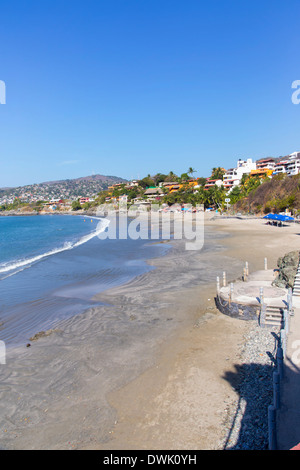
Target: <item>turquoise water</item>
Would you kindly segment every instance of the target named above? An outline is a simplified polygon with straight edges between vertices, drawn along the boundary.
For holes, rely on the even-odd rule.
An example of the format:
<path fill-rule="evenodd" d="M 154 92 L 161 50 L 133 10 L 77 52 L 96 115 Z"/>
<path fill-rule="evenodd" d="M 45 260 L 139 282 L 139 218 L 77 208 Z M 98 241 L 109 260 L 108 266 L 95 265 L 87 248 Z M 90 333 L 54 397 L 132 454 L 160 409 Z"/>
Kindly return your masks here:
<path fill-rule="evenodd" d="M 158 256 L 169 248 L 165 246 L 152 244 L 144 240 L 121 240 L 99 239 L 97 235 L 102 232 L 108 224 L 108 220 L 81 216 L 55 216 L 11 217 L 0 217 L 0 321 L 2 325 L 0 332 L 0 339 L 13 345 L 26 341 L 36 332 L 52 327 L 59 321 L 81 312 L 95 304 L 92 298 L 95 294 L 114 286 L 121 284 L 150 269 L 145 261 L 151 257 Z"/>
<path fill-rule="evenodd" d="M 17 271 L 43 258 L 64 250 L 71 249 L 77 244 L 85 242 L 89 238 L 95 235 L 100 229 L 98 225 L 100 221 L 96 219 L 84 217 L 66 216 L 43 216 L 39 217 L 35 216 L 21 217 L 0 217 L 0 279 Z"/>

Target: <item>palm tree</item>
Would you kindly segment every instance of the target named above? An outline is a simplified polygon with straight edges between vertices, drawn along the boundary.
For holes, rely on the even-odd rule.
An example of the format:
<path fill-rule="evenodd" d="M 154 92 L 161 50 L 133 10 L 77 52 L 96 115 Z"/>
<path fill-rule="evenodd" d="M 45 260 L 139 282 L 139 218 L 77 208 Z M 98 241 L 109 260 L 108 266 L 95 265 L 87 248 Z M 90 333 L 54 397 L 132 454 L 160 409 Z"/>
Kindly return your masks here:
<path fill-rule="evenodd" d="M 222 180 L 223 178 L 223 174 L 224 176 L 225 170 L 223 168 L 219 167 L 215 168 L 215 166 L 212 170 L 211 180 L 212 179 L 220 179 Z"/>
<path fill-rule="evenodd" d="M 192 174 L 196 172 L 196 170 L 194 168 L 190 167 L 189 168 L 187 173 L 191 175 L 194 175 Z"/>
<path fill-rule="evenodd" d="M 176 174 L 172 171 L 171 170 L 167 176 L 167 180 L 171 182 L 173 182 L 177 181 L 178 177 L 177 178 Z"/>

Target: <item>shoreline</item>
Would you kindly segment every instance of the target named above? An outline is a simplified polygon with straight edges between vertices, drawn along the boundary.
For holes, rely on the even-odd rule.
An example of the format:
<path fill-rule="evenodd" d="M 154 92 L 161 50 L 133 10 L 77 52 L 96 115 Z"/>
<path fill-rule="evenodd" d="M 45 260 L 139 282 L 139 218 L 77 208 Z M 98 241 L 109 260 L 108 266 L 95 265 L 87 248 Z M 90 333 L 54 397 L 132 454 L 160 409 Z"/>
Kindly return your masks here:
<path fill-rule="evenodd" d="M 224 379 L 227 372 L 232 374 L 234 383 L 239 381 L 236 370 L 251 324 L 225 316 L 216 310 L 214 300 L 216 275 L 227 269 L 228 278 L 233 280 L 241 275 L 244 261 L 249 261 L 250 270 L 260 269 L 267 251 L 271 263 L 287 250 L 282 243 L 285 228 L 264 227 L 263 234 L 258 233 L 256 227 L 262 227 L 262 221 L 216 220 L 206 217 L 208 242 L 213 244 L 199 254 L 183 251 L 180 241 L 173 244 L 172 252 L 148 262 L 157 268 L 124 285 L 108 290 L 98 296 L 110 306 L 91 309 L 63 323 L 63 329 L 40 339 L 29 349 L 20 348 L 11 370 L 5 369 L 6 376 L 2 382 L 2 404 L 8 396 L 5 413 L 9 419 L 3 423 L 1 435 L 2 445 L 7 448 L 34 449 L 216 449 L 224 439 L 225 423 L 229 418 L 228 412 L 239 399 L 234 384 Z M 107 330 L 99 344 L 99 312 L 104 316 L 115 317 L 119 330 Z M 251 252 L 251 240 L 256 243 L 261 241 L 253 256 Z M 298 239 L 290 228 L 289 236 L 297 247 Z M 281 230 L 274 239 L 270 239 L 270 230 Z M 106 341 L 115 344 L 113 351 L 106 348 Z M 11 384 L 10 374 L 16 377 Z M 19 402 L 13 401 L 19 393 Z M 104 373 L 109 365 L 110 374 Z M 279 247 L 274 255 L 274 246 Z M 132 338 L 132 327 L 136 333 Z"/>
<path fill-rule="evenodd" d="M 199 272 L 208 273 L 209 259 L 212 253 L 222 251 L 217 235 L 215 242 L 200 255 L 202 264 L 198 266 L 193 252 L 188 252 L 183 249 L 184 240 L 175 241 L 172 248 L 165 256 L 148 260 L 148 264 L 157 267 L 125 284 L 101 293 L 99 297 L 107 306 L 92 308 L 58 325 L 51 335 L 39 338 L 30 348 L 18 347 L 3 371 L 1 400 L 2 406 L 2 430 L 0 438 L 4 448 L 35 449 L 85 448 L 91 442 L 104 442 L 109 439 L 111 427 L 117 418 L 116 411 L 105 403 L 107 394 L 129 382 L 154 365 L 159 347 L 178 329 L 187 322 L 185 311 L 187 305 L 174 305 L 174 290 L 180 298 L 187 286 L 192 286 L 199 283 Z M 195 318 L 199 314 L 191 308 L 190 312 Z M 216 275 L 214 270 L 210 275 L 212 283 Z M 11 376 L 16 377 L 11 384 Z M 206 284 L 207 278 L 201 283 Z M 174 278 L 176 268 L 178 272 Z M 74 419 L 77 424 L 73 426 Z"/>

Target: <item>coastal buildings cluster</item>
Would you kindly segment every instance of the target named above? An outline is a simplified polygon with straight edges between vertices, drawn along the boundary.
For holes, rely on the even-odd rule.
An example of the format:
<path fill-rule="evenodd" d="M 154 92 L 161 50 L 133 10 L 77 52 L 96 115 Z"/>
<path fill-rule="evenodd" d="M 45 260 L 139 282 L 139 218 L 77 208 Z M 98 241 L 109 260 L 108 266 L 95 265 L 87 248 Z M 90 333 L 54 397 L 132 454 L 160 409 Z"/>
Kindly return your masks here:
<path fill-rule="evenodd" d="M 254 162 L 251 158 L 238 160 L 236 167 L 225 170 L 224 168 L 219 168 L 221 176 L 216 178 L 208 177 L 203 185 L 199 178 L 177 181 L 167 181 L 161 182 L 157 185 L 148 187 L 143 194 L 144 198 L 138 197 L 133 199 L 133 203 L 145 203 L 145 195 L 148 202 L 160 200 L 167 194 L 171 194 L 184 188 L 197 192 L 202 185 L 206 192 L 211 188 L 216 187 L 221 187 L 225 189 L 228 194 L 235 188 L 240 186 L 245 177 L 271 178 L 276 175 L 281 174 L 285 174 L 291 176 L 299 174 L 300 170 L 300 152 L 294 152 L 287 156 L 275 159 L 271 157 L 260 159 Z M 123 188 L 128 189 L 139 185 L 139 181 L 133 181 L 124 186 L 121 184 L 115 184 L 109 187 L 110 194 L 105 198 L 106 202 L 116 202 L 118 198 L 113 196 L 114 190 Z"/>
<path fill-rule="evenodd" d="M 82 204 L 88 201 L 93 201 L 101 190 L 107 189 L 108 185 L 122 180 L 121 178 L 113 177 L 107 177 L 100 175 L 91 175 L 93 176 L 79 178 L 72 180 L 55 181 L 12 188 L 0 188 L 0 206 L 8 206 L 20 203 L 35 204 L 43 202 L 46 207 L 55 206 L 63 204 L 67 207 L 71 205 L 73 201 L 77 201 L 81 199 Z"/>
<path fill-rule="evenodd" d="M 98 202 L 117 203 L 129 194 L 131 203 L 138 204 L 145 204 L 162 201 L 165 196 L 184 191 L 195 194 L 201 190 L 208 191 L 212 188 L 222 188 L 229 196 L 233 189 L 240 187 L 245 178 L 254 177 L 262 179 L 271 178 L 280 174 L 290 176 L 300 174 L 300 152 L 294 152 L 286 156 L 278 158 L 267 157 L 255 161 L 251 158 L 243 159 L 238 159 L 236 167 L 226 169 L 221 167 L 213 169 L 211 176 L 206 178 L 195 178 L 191 177 L 192 172 L 183 174 L 179 178 L 172 172 L 168 175 L 163 175 L 159 173 L 154 177 L 149 176 L 141 180 L 128 181 L 115 177 L 106 177 L 99 175 L 72 180 L 68 180 L 31 185 L 12 189 L 7 188 L 0 190 L 0 210 L 5 210 L 9 207 L 14 209 L 22 204 L 28 204 L 35 205 L 40 210 L 76 210 L 88 207 Z M 165 177 L 157 180 L 157 175 Z"/>
<path fill-rule="evenodd" d="M 213 179 L 209 178 L 205 186 L 206 190 L 213 185 L 222 186 L 227 190 L 230 191 L 235 187 L 240 185 L 244 175 L 263 177 L 272 177 L 278 174 L 286 174 L 287 176 L 291 176 L 299 174 L 300 168 L 300 152 L 294 152 L 284 158 L 275 159 L 270 157 L 261 159 L 254 162 L 251 158 L 245 160 L 239 159 L 235 168 L 231 168 L 225 171 L 222 179 Z"/>

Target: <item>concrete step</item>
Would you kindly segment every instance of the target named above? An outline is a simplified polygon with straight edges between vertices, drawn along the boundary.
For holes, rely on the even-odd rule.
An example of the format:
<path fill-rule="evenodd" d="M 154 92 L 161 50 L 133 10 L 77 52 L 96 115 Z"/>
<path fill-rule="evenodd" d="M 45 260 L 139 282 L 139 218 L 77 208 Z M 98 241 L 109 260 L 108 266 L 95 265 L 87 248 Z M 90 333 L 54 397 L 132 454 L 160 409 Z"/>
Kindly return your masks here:
<path fill-rule="evenodd" d="M 265 313 L 266 311 L 266 315 L 277 315 L 282 317 L 283 315 L 283 310 L 279 307 L 267 307 Z"/>
<path fill-rule="evenodd" d="M 277 321 L 270 321 L 266 320 L 264 324 L 265 327 L 276 327 L 280 329 L 283 327 L 283 322 L 279 321 L 275 322 Z"/>
<path fill-rule="evenodd" d="M 282 325 L 282 321 L 271 321 L 266 319 L 265 321 L 265 325 L 268 326 L 276 326 L 281 327 Z"/>
<path fill-rule="evenodd" d="M 283 316 L 279 314 L 280 315 L 271 314 L 273 315 L 266 314 L 266 318 L 265 316 L 266 319 L 275 320 L 279 320 L 281 321 L 283 317 Z"/>
<path fill-rule="evenodd" d="M 277 327 L 282 327 L 283 323 L 283 310 L 281 307 L 271 306 L 266 306 L 264 324 L 264 326 L 268 327 L 272 326 Z"/>

